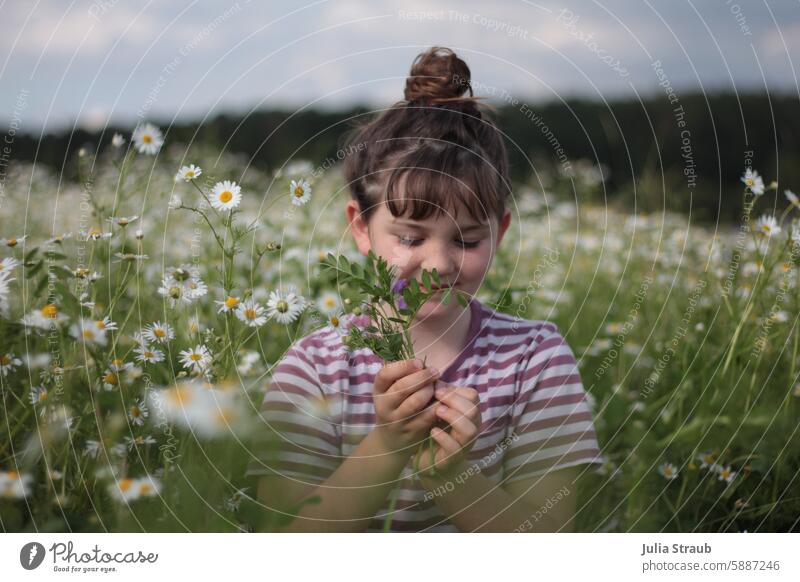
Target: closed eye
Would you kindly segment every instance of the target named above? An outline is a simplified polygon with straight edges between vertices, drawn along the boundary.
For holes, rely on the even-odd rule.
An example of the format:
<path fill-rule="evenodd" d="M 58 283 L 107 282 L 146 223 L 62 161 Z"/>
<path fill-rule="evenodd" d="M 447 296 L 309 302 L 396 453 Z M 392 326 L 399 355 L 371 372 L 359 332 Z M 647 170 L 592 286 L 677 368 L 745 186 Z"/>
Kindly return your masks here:
<path fill-rule="evenodd" d="M 423 239 L 416 239 L 406 236 L 400 235 L 397 237 L 400 244 L 411 247 L 420 245 Z M 481 241 L 470 241 L 454 240 L 456 245 L 462 248 L 475 248 L 480 245 Z"/>

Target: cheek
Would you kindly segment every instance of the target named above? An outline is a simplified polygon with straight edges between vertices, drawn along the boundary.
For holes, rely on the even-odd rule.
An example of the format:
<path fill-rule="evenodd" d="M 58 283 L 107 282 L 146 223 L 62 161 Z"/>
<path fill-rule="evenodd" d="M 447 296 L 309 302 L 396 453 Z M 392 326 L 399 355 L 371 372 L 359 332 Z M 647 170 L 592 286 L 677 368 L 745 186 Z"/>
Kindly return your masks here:
<path fill-rule="evenodd" d="M 464 253 L 463 258 L 463 262 L 461 268 L 461 276 L 465 279 L 471 280 L 482 279 L 490 266 L 492 257 L 491 252 L 487 245 L 486 249 L 480 248 Z"/>

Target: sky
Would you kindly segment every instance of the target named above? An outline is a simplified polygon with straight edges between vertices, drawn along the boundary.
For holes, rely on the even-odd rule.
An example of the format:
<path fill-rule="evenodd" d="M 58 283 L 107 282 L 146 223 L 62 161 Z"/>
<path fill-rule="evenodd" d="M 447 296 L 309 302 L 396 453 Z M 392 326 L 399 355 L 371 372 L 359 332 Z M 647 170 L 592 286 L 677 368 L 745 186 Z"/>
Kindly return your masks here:
<path fill-rule="evenodd" d="M 495 103 L 536 102 L 582 97 L 598 100 L 698 91 L 765 91 L 798 94 L 797 60 L 800 56 L 800 0 L 577 0 L 532 2 L 525 0 L 396 1 L 392 0 L 227 0 L 223 1 L 75 0 L 0 0 L 0 129 L 35 134 L 79 127 L 96 130 L 108 123 L 135 125 L 141 121 L 203 120 L 224 113 L 243 113 L 256 108 L 346 108 L 359 104 L 384 108 L 401 99 L 405 80 L 415 55 L 433 45 L 450 47 L 471 67 L 474 91 Z"/>

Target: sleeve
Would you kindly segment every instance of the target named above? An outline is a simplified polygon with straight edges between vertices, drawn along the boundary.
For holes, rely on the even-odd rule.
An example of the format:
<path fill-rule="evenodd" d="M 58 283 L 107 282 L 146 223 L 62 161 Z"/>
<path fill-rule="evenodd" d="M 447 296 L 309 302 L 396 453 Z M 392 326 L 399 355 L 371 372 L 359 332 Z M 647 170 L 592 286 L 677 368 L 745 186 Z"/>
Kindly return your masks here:
<path fill-rule="evenodd" d="M 341 462 L 340 434 L 332 420 L 330 403 L 322 389 L 316 369 L 307 351 L 300 342 L 288 350 L 274 369 L 261 406 L 260 417 L 252 443 L 251 458 L 245 473 L 246 477 L 275 475 L 296 479 L 305 483 L 318 484 L 326 480 Z"/>
<path fill-rule="evenodd" d="M 521 373 L 520 390 L 512 411 L 511 434 L 507 437 L 509 444 L 504 459 L 504 473 L 507 483 L 528 478 L 555 470 L 586 463 L 602 463 L 591 412 L 573 352 L 554 325 L 550 324 L 549 329 L 541 332 L 533 352 Z"/>

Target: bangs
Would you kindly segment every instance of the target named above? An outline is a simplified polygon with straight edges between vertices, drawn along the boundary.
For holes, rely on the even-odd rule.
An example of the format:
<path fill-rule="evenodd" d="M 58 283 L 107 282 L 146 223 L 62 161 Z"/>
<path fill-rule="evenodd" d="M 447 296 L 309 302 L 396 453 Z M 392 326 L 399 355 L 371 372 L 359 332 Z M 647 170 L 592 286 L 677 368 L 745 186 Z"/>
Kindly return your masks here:
<path fill-rule="evenodd" d="M 460 207 L 464 207 L 472 218 L 479 223 L 488 223 L 493 215 L 500 223 L 505 209 L 503 189 L 507 187 L 496 168 L 491 165 L 486 156 L 482 157 L 477 152 L 449 142 L 428 143 L 405 154 L 392 164 L 386 188 L 386 201 L 389 210 L 394 217 L 406 217 L 412 220 L 423 220 L 433 215 L 450 217 L 457 221 Z"/>

